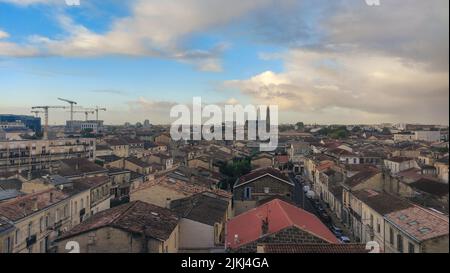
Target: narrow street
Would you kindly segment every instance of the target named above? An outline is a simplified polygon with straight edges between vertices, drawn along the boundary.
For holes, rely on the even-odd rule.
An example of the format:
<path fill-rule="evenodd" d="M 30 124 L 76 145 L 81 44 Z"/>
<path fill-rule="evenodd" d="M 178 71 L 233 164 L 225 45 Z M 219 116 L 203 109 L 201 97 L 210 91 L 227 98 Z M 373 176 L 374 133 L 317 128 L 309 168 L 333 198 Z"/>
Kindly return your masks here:
<path fill-rule="evenodd" d="M 343 230 L 343 235 L 349 237 L 353 243 L 354 241 L 353 237 L 347 228 L 345 227 L 331 210 L 327 208 L 327 206 L 321 202 L 321 204 L 325 211 L 327 215 L 331 217 L 331 222 L 327 223 L 324 222 L 318 210 L 311 199 L 307 198 L 304 192 L 303 185 L 304 187 L 304 181 L 301 179 L 297 179 L 293 173 L 289 173 L 289 178 L 295 183 L 294 196 L 294 201 L 297 206 L 317 216 L 325 225 L 329 227 L 334 226 L 339 228 Z"/>

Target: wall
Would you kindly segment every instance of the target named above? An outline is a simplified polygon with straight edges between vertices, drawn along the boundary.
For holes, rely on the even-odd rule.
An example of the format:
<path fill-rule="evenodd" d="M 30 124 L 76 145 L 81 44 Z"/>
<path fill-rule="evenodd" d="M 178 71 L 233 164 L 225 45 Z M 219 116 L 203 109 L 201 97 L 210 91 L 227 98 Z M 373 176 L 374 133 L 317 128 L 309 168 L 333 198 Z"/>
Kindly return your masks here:
<path fill-rule="evenodd" d="M 296 227 L 288 227 L 274 234 L 264 236 L 257 240 L 248 244 L 243 246 L 236 250 L 232 250 L 229 252 L 246 253 L 257 253 L 257 245 L 263 243 L 272 243 L 295 244 L 321 244 L 327 242 L 315 236 L 302 230 Z"/>
<path fill-rule="evenodd" d="M 180 222 L 180 249 L 195 249 L 201 248 L 199 249 L 213 248 L 215 244 L 214 243 L 214 226 L 211 226 L 188 219 L 183 218 Z"/>

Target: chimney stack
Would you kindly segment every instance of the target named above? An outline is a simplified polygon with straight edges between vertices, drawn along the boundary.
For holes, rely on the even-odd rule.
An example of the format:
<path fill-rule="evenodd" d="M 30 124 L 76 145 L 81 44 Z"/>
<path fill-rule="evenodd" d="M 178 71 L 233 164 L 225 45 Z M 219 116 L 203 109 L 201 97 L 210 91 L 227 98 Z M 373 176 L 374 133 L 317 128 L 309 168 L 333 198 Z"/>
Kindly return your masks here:
<path fill-rule="evenodd" d="M 38 202 L 37 198 L 33 198 L 32 201 L 32 210 L 34 211 L 38 211 Z"/>
<path fill-rule="evenodd" d="M 269 231 L 269 221 L 267 217 L 266 219 L 264 219 L 262 220 L 262 224 L 261 228 L 262 236 L 266 235 Z"/>

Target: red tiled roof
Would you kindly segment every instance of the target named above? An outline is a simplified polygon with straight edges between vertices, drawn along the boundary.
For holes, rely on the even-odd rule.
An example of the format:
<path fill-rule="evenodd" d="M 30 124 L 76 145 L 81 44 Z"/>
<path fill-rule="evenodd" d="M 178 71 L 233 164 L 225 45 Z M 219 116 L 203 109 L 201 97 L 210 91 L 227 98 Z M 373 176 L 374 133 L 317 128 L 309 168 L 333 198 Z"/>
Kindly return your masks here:
<path fill-rule="evenodd" d="M 367 250 L 365 244 L 262 244 L 257 247 L 262 247 L 263 253 L 293 254 L 313 253 L 334 254 L 339 254 L 362 253 L 369 253 L 370 250 Z"/>
<path fill-rule="evenodd" d="M 9 201 L 0 204 L 0 216 L 4 216 L 12 221 L 16 221 L 57 203 L 67 199 L 69 195 L 61 191 L 55 189 L 52 189 L 33 194 L 26 195 L 22 197 L 15 198 Z"/>
<path fill-rule="evenodd" d="M 332 167 L 333 165 L 334 167 L 334 162 L 328 161 L 322 163 L 316 167 L 316 170 L 321 171 L 327 170 L 328 169 Z"/>
<path fill-rule="evenodd" d="M 226 245 L 230 248 L 235 249 L 252 242 L 260 238 L 262 233 L 262 219 L 267 219 L 269 224 L 268 230 L 267 234 L 274 234 L 286 228 L 294 226 L 309 233 L 330 243 L 335 244 L 340 243 L 337 239 L 325 225 L 314 215 L 283 201 L 277 199 L 272 201 L 247 212 L 240 215 L 227 222 L 227 232 Z M 238 235 L 238 242 L 235 241 L 235 235 Z"/>
<path fill-rule="evenodd" d="M 448 217 L 418 206 L 414 206 L 409 208 L 391 213 L 386 216 L 387 221 L 392 223 L 413 238 L 419 241 L 423 241 L 434 238 L 444 236 L 449 234 L 449 219 Z"/>
<path fill-rule="evenodd" d="M 276 160 L 278 163 L 285 164 L 289 162 L 289 157 L 286 155 L 278 155 L 277 157 L 276 155 Z"/>

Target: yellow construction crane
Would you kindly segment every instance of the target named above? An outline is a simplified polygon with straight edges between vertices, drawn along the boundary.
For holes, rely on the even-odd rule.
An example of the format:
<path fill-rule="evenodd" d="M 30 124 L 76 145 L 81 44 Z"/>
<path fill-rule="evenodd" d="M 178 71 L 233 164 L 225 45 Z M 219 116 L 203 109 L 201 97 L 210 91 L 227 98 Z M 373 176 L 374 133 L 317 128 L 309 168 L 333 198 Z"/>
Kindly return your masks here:
<path fill-rule="evenodd" d="M 70 121 L 73 121 L 74 105 L 77 105 L 77 102 L 61 98 L 58 98 L 58 100 L 69 103 L 70 105 Z"/>
<path fill-rule="evenodd" d="M 99 108 L 97 105 L 95 109 L 96 115 L 96 120 L 98 123 L 99 119 L 99 111 L 107 111 L 107 109 L 105 108 Z"/>
<path fill-rule="evenodd" d="M 36 110 L 37 111 L 31 111 L 31 113 L 34 113 L 36 118 L 40 117 L 39 116 L 39 114 L 44 113 L 44 111 L 40 111 Z"/>
<path fill-rule="evenodd" d="M 45 110 L 43 111 L 45 115 L 44 136 L 43 134 L 43 136 L 46 141 L 48 138 L 48 129 L 49 113 L 49 109 L 65 109 L 68 107 L 62 106 L 35 106 L 31 108 L 34 110 L 37 109 L 41 109 Z"/>
<path fill-rule="evenodd" d="M 84 113 L 85 115 L 85 120 L 88 121 L 88 115 L 91 114 L 95 114 L 95 110 L 89 109 L 82 109 L 84 110 L 74 111 L 72 112 L 75 113 Z"/>

